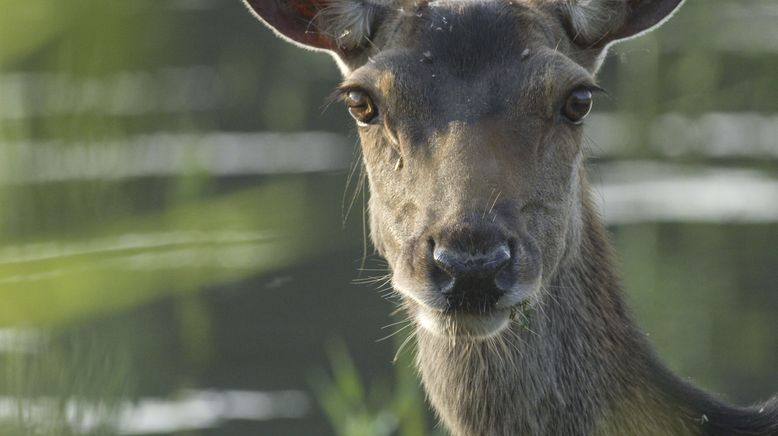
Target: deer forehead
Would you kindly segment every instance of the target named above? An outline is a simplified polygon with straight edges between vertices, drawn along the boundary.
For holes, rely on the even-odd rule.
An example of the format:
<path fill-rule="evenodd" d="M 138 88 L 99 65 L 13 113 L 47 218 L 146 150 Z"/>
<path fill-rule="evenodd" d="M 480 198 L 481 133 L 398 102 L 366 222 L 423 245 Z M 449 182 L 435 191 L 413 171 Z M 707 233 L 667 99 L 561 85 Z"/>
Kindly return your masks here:
<path fill-rule="evenodd" d="M 467 120 L 495 114 L 511 115 L 532 114 L 550 116 L 556 100 L 572 86 L 594 82 L 591 74 L 568 56 L 570 42 L 555 20 L 548 19 L 524 6 L 498 2 L 459 2 L 455 4 L 438 2 L 437 6 L 428 8 L 414 14 L 405 14 L 383 29 L 375 42 L 377 48 L 371 55 L 367 63 L 346 75 L 345 84 L 364 87 L 376 94 L 385 110 L 397 109 L 406 118 L 413 120 L 429 119 L 431 115 L 444 119 Z"/>
<path fill-rule="evenodd" d="M 448 64 L 456 67 L 462 75 L 475 74 L 507 59 L 522 57 L 525 49 L 542 46 L 559 47 L 568 37 L 557 19 L 523 5 L 502 1 L 456 1 L 452 2 L 439 2 L 432 6 L 418 8 L 415 12 L 397 14 L 393 20 L 389 20 L 374 36 L 374 46 L 382 50 L 404 49 L 419 49 L 424 56 L 419 62 L 439 62 L 443 56 Z"/>
<path fill-rule="evenodd" d="M 375 100 L 382 115 L 391 118 L 397 128 L 407 124 L 424 124 L 428 127 L 444 127 L 451 121 L 475 122 L 487 120 L 513 123 L 530 118 L 550 119 L 556 115 L 560 106 L 570 91 L 577 86 L 591 86 L 595 81 L 587 71 L 564 56 L 547 48 L 541 48 L 529 58 L 504 59 L 489 69 L 473 75 L 461 75 L 458 67 L 442 60 L 438 62 L 422 63 L 416 58 L 424 55 L 417 52 L 379 56 L 376 61 L 356 70 L 345 79 L 344 86 L 354 86 L 368 90 Z"/>

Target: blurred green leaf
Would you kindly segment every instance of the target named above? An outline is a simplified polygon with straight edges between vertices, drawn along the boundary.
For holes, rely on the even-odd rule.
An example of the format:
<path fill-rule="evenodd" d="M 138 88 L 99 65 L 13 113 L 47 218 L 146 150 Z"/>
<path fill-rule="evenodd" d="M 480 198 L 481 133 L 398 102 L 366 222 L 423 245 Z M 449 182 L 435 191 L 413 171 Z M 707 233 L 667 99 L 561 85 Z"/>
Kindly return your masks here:
<path fill-rule="evenodd" d="M 0 16 L 0 68 L 29 53 L 55 38 L 68 26 L 71 15 L 67 9 L 71 3 L 59 2 L 48 0 L 28 0 L 21 2 L 14 0 L 0 0 L 0 8 L 3 12 Z"/>
<path fill-rule="evenodd" d="M 253 274 L 259 274 L 310 258 L 333 249 L 339 242 L 337 236 L 319 233 L 317 223 L 309 219 L 321 205 L 321 199 L 308 196 L 304 184 L 292 181 L 271 184 L 218 198 L 177 206 L 158 214 L 135 217 L 95 228 L 91 235 L 82 235 L 76 240 L 66 238 L 0 248 L 0 290 L 4 303 L 0 309 L 0 325 L 50 325 L 83 318 L 90 315 L 128 308 L 165 295 L 197 291 L 207 284 L 227 281 Z"/>

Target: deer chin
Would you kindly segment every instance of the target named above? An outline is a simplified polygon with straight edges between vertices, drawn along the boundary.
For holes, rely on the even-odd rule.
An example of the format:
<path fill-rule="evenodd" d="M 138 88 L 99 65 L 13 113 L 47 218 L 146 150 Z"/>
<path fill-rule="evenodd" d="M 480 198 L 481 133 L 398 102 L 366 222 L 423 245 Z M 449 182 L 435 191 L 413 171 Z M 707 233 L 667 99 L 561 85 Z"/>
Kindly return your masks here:
<path fill-rule="evenodd" d="M 478 340 L 484 340 L 498 335 L 510 326 L 517 309 L 531 301 L 538 294 L 540 287 L 540 278 L 528 284 L 517 284 L 508 292 L 499 299 L 495 305 L 487 309 L 467 312 L 446 310 L 441 298 L 430 297 L 429 293 L 423 296 L 413 292 L 408 292 L 406 288 L 396 288 L 404 298 L 406 302 L 406 307 L 421 328 L 437 337 L 454 337 Z"/>
<path fill-rule="evenodd" d="M 499 334 L 511 324 L 511 309 L 494 309 L 488 312 L 475 314 L 465 313 L 436 311 L 420 306 L 415 315 L 418 323 L 426 331 L 440 337 L 454 337 L 478 340 L 484 340 Z"/>

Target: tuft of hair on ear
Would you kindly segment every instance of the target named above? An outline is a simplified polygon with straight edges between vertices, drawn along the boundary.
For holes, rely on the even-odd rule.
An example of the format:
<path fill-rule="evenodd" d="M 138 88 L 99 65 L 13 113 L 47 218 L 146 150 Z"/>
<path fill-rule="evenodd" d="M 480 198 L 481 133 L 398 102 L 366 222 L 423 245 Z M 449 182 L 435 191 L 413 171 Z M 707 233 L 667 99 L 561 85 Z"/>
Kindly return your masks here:
<path fill-rule="evenodd" d="M 624 23 L 627 17 L 628 10 L 625 0 L 562 0 L 560 7 L 568 23 L 570 33 L 573 40 L 581 45 L 590 46 L 595 46 L 605 37 Z"/>
<path fill-rule="evenodd" d="M 341 50 L 348 51 L 354 50 L 369 42 L 376 25 L 376 18 L 383 9 L 383 5 L 365 0 L 330 0 L 323 9 L 318 12 L 315 19 L 318 31 L 330 36 Z"/>
<path fill-rule="evenodd" d="M 684 0 L 554 0 L 557 9 L 568 28 L 570 35 L 579 46 L 600 49 L 605 47 L 612 42 L 624 40 L 641 35 L 659 26 L 672 16 L 683 4 Z"/>

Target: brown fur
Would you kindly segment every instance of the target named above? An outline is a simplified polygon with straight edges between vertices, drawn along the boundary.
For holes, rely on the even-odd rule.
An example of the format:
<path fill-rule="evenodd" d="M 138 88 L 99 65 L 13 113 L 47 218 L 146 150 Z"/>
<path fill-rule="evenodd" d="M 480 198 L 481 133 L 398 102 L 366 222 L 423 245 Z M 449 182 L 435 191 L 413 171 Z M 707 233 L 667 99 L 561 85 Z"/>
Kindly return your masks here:
<path fill-rule="evenodd" d="M 655 27 L 673 12 L 681 0 L 529 0 L 382 2 L 347 0 L 316 0 L 304 7 L 306 0 L 246 0 L 267 23 L 295 41 L 334 54 L 344 73 L 343 94 L 356 90 L 370 96 L 379 116 L 359 129 L 371 196 L 369 204 L 372 240 L 393 269 L 393 283 L 412 322 L 417 323 L 418 367 L 428 396 L 444 425 L 456 436 L 497 435 L 778 435 L 778 413 L 775 406 L 749 409 L 725 406 L 678 379 L 659 363 L 625 305 L 606 233 L 590 201 L 583 163 L 582 127 L 566 120 L 559 109 L 575 89 L 596 87 L 594 75 L 609 44 Z M 452 309 L 451 298 L 443 296 L 436 247 L 482 257 L 496 246 L 511 248 L 510 261 L 495 279 L 513 283 L 494 304 Z M 477 297 L 487 289 L 468 290 Z M 294 16 L 292 10 L 305 10 L 305 14 Z"/>

